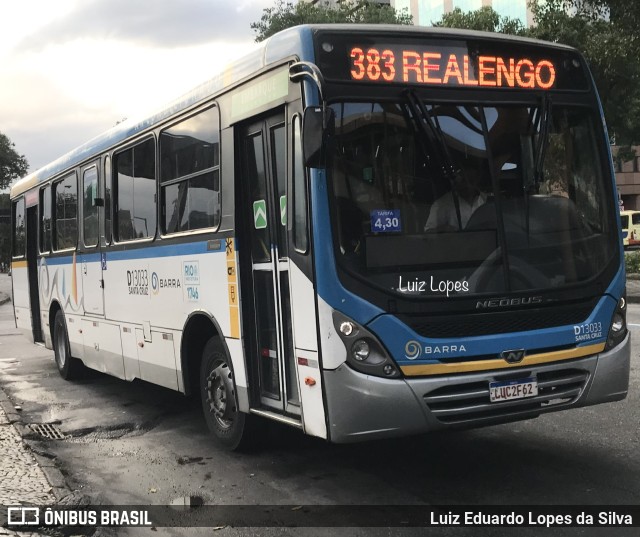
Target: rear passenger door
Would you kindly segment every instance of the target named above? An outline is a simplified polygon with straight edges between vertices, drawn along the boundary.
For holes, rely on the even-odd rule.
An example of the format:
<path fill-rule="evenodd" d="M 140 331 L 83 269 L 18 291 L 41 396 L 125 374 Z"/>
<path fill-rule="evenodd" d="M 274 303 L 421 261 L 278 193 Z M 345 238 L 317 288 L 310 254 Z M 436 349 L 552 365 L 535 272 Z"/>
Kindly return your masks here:
<path fill-rule="evenodd" d="M 80 261 L 82 277 L 84 307 L 86 314 L 104 316 L 104 284 L 102 270 L 100 231 L 101 212 L 100 208 L 103 204 L 100 193 L 102 190 L 99 160 L 82 168 L 81 172 L 82 220 L 82 252 Z"/>

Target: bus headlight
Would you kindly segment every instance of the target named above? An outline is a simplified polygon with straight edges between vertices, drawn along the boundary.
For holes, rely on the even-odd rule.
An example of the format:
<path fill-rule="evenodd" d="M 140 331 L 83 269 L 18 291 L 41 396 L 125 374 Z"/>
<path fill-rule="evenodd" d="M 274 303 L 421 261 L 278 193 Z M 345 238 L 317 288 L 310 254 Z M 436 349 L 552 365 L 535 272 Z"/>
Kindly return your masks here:
<path fill-rule="evenodd" d="M 370 375 L 387 378 L 395 378 L 400 377 L 400 370 L 377 338 L 369 331 L 343 315 L 334 311 L 333 316 L 334 325 L 347 350 L 347 363 L 355 370 Z"/>
<path fill-rule="evenodd" d="M 620 299 L 613 315 L 608 335 L 605 351 L 607 351 L 614 347 L 623 341 L 627 333 L 626 316 L 626 292 Z"/>
<path fill-rule="evenodd" d="M 361 362 L 366 360 L 370 354 L 370 347 L 366 340 L 360 339 L 353 344 L 352 348 L 352 352 L 354 359 Z"/>

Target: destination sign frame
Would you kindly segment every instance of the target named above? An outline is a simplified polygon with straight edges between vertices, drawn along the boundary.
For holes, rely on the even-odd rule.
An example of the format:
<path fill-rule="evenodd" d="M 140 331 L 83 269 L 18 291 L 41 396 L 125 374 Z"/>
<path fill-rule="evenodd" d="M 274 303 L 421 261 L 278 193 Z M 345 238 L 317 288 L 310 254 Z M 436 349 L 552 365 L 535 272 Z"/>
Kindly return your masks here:
<path fill-rule="evenodd" d="M 448 39 L 436 37 L 395 37 L 391 35 L 356 35 L 333 34 L 328 32 L 317 35 L 316 49 L 319 66 L 327 81 L 386 86 L 405 85 L 450 88 L 545 91 L 556 90 L 587 91 L 590 85 L 590 77 L 578 52 L 548 46 L 497 40 L 480 40 Z"/>

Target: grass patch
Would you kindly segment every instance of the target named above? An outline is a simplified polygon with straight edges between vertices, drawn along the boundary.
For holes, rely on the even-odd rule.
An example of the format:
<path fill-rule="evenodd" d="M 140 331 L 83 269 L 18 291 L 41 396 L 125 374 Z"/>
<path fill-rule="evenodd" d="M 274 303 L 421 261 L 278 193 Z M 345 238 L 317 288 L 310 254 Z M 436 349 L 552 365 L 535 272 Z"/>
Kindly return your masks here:
<path fill-rule="evenodd" d="M 629 252 L 625 252 L 625 266 L 627 274 L 635 274 L 640 273 L 640 251 L 631 251 Z"/>

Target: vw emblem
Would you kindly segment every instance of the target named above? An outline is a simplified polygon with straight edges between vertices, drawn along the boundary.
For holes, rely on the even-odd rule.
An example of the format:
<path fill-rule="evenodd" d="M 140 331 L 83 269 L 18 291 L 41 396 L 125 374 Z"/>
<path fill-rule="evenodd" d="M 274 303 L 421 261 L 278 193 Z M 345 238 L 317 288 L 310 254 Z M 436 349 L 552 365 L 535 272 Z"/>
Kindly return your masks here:
<path fill-rule="evenodd" d="M 511 364 L 520 363 L 524 358 L 526 353 L 524 349 L 519 349 L 517 350 L 506 350 L 501 353 L 500 357 L 504 359 L 507 363 Z"/>

